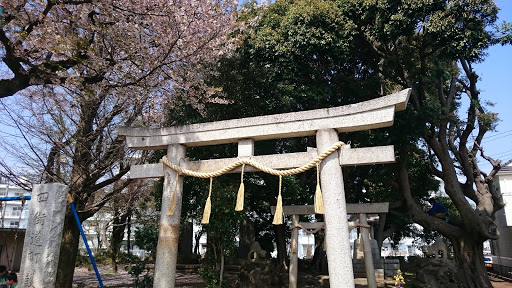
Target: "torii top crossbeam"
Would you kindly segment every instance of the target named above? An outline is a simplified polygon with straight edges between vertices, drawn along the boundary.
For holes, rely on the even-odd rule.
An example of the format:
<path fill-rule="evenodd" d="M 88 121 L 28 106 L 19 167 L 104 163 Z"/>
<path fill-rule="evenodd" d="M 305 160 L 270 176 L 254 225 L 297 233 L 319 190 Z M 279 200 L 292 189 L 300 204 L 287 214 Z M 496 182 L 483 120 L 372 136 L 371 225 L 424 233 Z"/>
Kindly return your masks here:
<path fill-rule="evenodd" d="M 404 110 L 412 89 L 406 89 L 399 92 L 371 100 L 345 106 L 305 111 L 229 120 L 164 128 L 144 128 L 118 127 L 118 134 L 126 136 L 127 147 L 144 150 L 157 150 L 164 149 L 173 144 L 182 144 L 188 147 L 221 144 L 237 142 L 241 139 L 249 138 L 255 141 L 264 140 L 308 136 L 315 135 L 316 131 L 323 129 L 335 129 L 339 132 L 350 132 L 392 126 L 394 117 L 394 112 Z"/>

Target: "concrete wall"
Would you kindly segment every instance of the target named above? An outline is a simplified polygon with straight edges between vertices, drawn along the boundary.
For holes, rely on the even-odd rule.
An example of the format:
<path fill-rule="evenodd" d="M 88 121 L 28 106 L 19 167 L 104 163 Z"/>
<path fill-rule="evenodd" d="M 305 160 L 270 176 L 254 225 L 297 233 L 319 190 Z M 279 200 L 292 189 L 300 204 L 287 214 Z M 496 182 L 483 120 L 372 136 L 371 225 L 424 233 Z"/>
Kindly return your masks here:
<path fill-rule="evenodd" d="M 494 255 L 503 257 L 512 258 L 512 227 L 503 226 L 499 226 L 500 234 L 500 238 L 497 240 L 492 242 L 492 244 L 491 253 Z"/>
<path fill-rule="evenodd" d="M 512 166 L 508 166 L 501 169 L 497 175 L 495 179 L 497 183 L 497 190 L 501 193 L 503 200 L 506 204 L 505 208 L 497 213 L 497 217 L 499 216 L 500 225 L 505 226 L 512 227 Z"/>

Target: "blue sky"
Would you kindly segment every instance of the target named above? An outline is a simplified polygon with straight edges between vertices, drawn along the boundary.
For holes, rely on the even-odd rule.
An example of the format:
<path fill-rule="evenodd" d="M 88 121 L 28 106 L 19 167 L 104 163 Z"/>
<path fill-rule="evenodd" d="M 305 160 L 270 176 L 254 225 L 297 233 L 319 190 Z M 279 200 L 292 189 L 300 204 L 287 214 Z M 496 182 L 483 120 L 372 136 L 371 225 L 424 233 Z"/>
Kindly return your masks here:
<path fill-rule="evenodd" d="M 488 51 L 488 55 L 485 61 L 475 66 L 475 70 L 480 77 L 479 79 L 478 86 L 481 92 L 480 96 L 484 99 L 489 101 L 495 103 L 495 107 L 490 107 L 491 110 L 498 113 L 501 120 L 498 124 L 496 132 L 487 133 L 482 144 L 486 153 L 491 157 L 501 159 L 505 161 L 512 159 L 512 110 L 512 45 L 503 46 L 498 45 L 491 47 Z M 497 5 L 501 9 L 498 15 L 499 18 L 498 23 L 505 21 L 512 22 L 512 1 L 508 0 L 496 0 Z M 489 172 L 491 166 L 482 162 L 481 167 L 485 171 Z"/>

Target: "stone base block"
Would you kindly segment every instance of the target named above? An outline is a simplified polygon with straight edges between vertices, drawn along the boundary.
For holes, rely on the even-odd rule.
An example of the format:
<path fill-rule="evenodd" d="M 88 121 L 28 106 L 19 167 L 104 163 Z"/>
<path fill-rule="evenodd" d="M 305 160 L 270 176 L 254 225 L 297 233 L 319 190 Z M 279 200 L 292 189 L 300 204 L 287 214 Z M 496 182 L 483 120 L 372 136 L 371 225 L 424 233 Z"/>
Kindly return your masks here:
<path fill-rule="evenodd" d="M 399 259 L 384 259 L 384 271 L 385 277 L 392 277 L 397 274 L 397 270 L 400 270 L 400 263 Z"/>
<path fill-rule="evenodd" d="M 365 264 L 364 259 L 353 259 L 354 278 L 366 278 L 366 268 Z M 381 280 L 384 279 L 385 271 L 384 267 L 384 263 L 382 259 L 379 260 L 374 262 L 374 264 L 375 276 L 377 280 Z"/>

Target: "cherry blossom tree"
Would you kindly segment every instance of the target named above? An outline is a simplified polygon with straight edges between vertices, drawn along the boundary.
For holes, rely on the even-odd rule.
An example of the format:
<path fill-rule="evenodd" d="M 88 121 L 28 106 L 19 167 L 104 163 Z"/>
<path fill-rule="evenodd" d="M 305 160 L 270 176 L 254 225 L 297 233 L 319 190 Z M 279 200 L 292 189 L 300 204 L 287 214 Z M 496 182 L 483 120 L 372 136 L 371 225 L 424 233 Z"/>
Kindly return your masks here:
<path fill-rule="evenodd" d="M 3 63 L 12 73 L 0 80 L 0 98 L 12 95 L 33 85 L 54 84 L 76 88 L 84 84 L 98 84 L 118 88 L 130 87 L 144 81 L 156 88 L 167 88 L 158 90 L 160 94 L 169 95 L 171 86 L 176 85 L 187 88 L 197 84 L 197 78 L 190 71 L 194 63 L 215 57 L 227 51 L 219 48 L 224 44 L 225 34 L 232 27 L 234 3 L 210 0 L 202 1 L 131 1 L 127 0 L 109 1 L 71 1 L 4 1 L 3 27 L 0 31 L 1 57 Z"/>
<path fill-rule="evenodd" d="M 138 126 L 155 126 L 161 118 L 164 105 L 171 105 L 176 98 L 187 96 L 180 100 L 200 109 L 202 104 L 212 100 L 217 90 L 204 84 L 202 77 L 203 64 L 231 51 L 231 44 L 225 40 L 227 33 L 233 29 L 236 3 L 210 0 L 194 1 L 132 0 L 98 1 L 93 0 L 73 1 L 13 1 L 3 2 L 4 10 L 0 32 L 0 96 L 3 125 L 11 125 L 12 137 L 2 137 L 2 146 L 16 162 L 24 167 L 22 171 L 18 170 L 4 158 L 0 159 L 0 173 L 28 189 L 33 182 L 58 182 L 68 184 L 82 221 L 93 215 L 110 199 L 123 189 L 125 185 L 112 185 L 127 173 L 133 154 L 125 149 L 122 138 L 114 132 L 117 125 Z M 71 287 L 74 265 L 78 249 L 79 234 L 71 213 L 67 210 L 56 287 Z M 28 175 L 23 171 L 30 171 L 28 181 L 19 181 L 19 177 Z M 134 155 L 139 159 L 146 155 Z"/>

